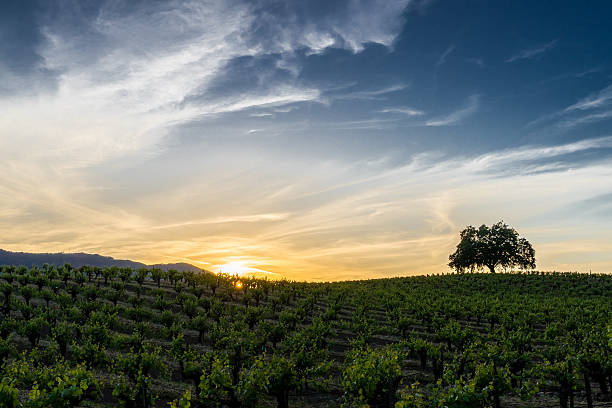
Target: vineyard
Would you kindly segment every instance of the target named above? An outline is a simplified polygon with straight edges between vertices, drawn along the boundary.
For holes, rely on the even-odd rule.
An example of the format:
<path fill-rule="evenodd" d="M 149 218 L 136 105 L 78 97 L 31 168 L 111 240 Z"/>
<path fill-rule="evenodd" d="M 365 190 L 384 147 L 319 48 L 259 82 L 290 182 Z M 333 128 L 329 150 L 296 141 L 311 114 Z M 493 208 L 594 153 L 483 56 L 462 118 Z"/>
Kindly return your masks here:
<path fill-rule="evenodd" d="M 612 407 L 612 276 L 567 273 L 454 274 L 333 283 L 297 283 L 153 269 L 45 267 L 37 268 L 5 266 L 0 271 L 0 351 L 1 365 L 0 407 L 280 407 L 450 407 Z"/>

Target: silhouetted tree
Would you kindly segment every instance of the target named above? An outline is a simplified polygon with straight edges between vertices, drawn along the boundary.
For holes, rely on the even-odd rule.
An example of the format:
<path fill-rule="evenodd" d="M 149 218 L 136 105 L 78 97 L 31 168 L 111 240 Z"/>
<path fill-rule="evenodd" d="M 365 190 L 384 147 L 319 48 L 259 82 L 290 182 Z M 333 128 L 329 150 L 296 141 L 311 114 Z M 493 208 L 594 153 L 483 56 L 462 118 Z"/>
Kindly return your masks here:
<path fill-rule="evenodd" d="M 525 238 L 521 238 L 515 230 L 501 221 L 489 227 L 483 224 L 478 228 L 471 226 L 466 227 L 460 234 L 461 240 L 455 252 L 449 256 L 449 266 L 461 272 L 467 269 L 473 270 L 486 267 L 494 274 L 496 266 L 509 267 L 518 267 L 524 269 L 535 269 L 535 252 L 531 245 Z"/>

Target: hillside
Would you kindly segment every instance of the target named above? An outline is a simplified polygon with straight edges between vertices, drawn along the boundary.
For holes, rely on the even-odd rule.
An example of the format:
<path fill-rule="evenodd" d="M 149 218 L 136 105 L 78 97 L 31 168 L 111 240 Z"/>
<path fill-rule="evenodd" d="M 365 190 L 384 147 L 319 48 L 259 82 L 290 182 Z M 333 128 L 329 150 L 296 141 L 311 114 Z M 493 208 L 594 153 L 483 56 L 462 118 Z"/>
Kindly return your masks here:
<path fill-rule="evenodd" d="M 0 324 L 1 377 L 11 378 L 4 391 L 24 401 L 37 394 L 42 407 L 54 398 L 66 402 L 66 406 L 112 407 L 116 406 L 165 407 L 172 401 L 183 407 L 216 407 L 392 407 L 399 408 L 542 407 L 611 407 L 612 371 L 612 275 L 587 275 L 571 273 L 460 274 L 332 283 L 308 283 L 274 282 L 208 274 L 116 271 L 108 269 L 101 271 L 4 267 L 0 273 L 3 312 Z M 39 394 L 30 393 L 35 383 Z"/>
<path fill-rule="evenodd" d="M 120 267 L 125 267 L 134 269 L 155 267 L 166 271 L 172 269 L 182 271 L 201 272 L 202 269 L 187 263 L 162 264 L 148 265 L 142 263 L 129 260 L 121 260 L 95 254 L 79 253 L 39 253 L 11 252 L 0 249 L 0 265 L 23 265 L 28 267 L 35 266 L 41 267 L 45 264 L 59 266 L 69 264 L 77 268 L 86 265 L 97 267 L 109 267 L 113 266 Z"/>

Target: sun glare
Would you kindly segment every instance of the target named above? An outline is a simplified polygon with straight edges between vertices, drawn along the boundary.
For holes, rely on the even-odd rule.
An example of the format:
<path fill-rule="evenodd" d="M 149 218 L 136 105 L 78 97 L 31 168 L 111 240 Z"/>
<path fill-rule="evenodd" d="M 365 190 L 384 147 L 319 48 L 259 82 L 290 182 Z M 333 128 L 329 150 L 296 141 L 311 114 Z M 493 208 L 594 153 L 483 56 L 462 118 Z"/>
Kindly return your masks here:
<path fill-rule="evenodd" d="M 217 265 L 212 269 L 217 273 L 222 273 L 230 275 L 235 275 L 242 276 L 256 274 L 266 274 L 267 272 L 261 269 L 249 266 L 246 261 L 234 261 L 223 264 Z"/>

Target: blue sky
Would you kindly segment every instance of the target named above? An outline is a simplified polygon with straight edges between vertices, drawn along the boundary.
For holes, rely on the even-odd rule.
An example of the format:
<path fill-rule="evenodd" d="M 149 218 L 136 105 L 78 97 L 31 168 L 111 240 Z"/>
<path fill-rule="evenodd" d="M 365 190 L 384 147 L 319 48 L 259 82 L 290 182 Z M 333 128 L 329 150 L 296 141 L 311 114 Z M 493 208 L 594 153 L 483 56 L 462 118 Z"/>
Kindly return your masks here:
<path fill-rule="evenodd" d="M 612 271 L 612 131 L 612 41 L 607 19 L 612 7 L 606 2 L 368 1 L 112 1 L 10 1 L 0 4 L 0 148 L 4 155 L 0 168 L 0 248 L 31 251 L 86 251 L 150 262 L 188 261 L 213 270 L 255 272 L 264 276 L 314 280 L 378 277 L 443 272 L 462 227 L 505 220 L 534 244 L 540 269 Z"/>

